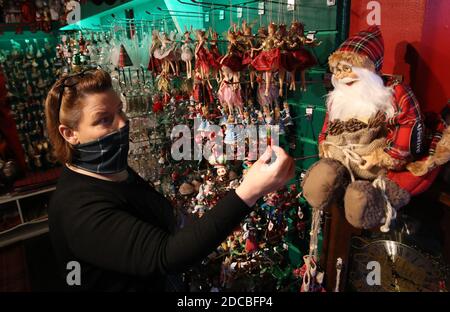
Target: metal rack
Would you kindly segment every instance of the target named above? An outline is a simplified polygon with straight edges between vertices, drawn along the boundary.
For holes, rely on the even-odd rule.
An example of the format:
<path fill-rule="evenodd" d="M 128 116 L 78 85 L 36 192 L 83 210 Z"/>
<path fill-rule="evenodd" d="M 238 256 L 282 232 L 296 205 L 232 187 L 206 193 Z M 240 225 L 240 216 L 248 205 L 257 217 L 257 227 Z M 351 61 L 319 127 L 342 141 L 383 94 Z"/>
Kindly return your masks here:
<path fill-rule="evenodd" d="M 20 219 L 20 223 L 10 228 L 0 232 L 0 248 L 10 245 L 14 243 L 40 235 L 48 232 L 48 216 L 44 216 L 28 221 L 24 218 L 23 210 L 28 208 L 32 209 L 33 208 L 23 206 L 20 200 L 53 192 L 56 188 L 56 186 L 51 186 L 29 192 L 14 194 L 8 194 L 0 197 L 0 215 L 3 209 L 4 210 L 8 209 L 6 205 L 14 202 Z"/>

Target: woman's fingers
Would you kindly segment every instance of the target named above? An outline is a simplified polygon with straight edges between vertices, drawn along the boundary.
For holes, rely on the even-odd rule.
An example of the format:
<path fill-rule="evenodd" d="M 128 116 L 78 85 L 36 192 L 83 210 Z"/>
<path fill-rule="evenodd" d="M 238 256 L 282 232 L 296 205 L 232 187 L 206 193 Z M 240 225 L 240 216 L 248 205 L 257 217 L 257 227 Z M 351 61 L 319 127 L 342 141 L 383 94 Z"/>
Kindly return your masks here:
<path fill-rule="evenodd" d="M 273 145 L 272 148 L 276 156 L 276 159 L 270 166 L 273 170 L 279 172 L 283 172 L 283 169 L 286 170 L 286 166 L 289 166 L 289 161 L 292 159 L 281 147 Z"/>
<path fill-rule="evenodd" d="M 254 164 L 247 173 L 243 181 L 237 190 L 237 194 L 249 205 L 253 205 L 257 199 L 269 193 L 284 187 L 287 182 L 294 177 L 295 171 L 295 162 L 283 149 L 278 146 L 269 146 L 263 154 Z M 275 152 L 276 159 L 273 163 L 268 164 L 273 155 Z"/>
<path fill-rule="evenodd" d="M 260 157 L 257 162 L 259 162 L 261 164 L 266 164 L 271 158 L 272 152 L 272 150 L 271 146 L 268 146 L 265 151 Z"/>

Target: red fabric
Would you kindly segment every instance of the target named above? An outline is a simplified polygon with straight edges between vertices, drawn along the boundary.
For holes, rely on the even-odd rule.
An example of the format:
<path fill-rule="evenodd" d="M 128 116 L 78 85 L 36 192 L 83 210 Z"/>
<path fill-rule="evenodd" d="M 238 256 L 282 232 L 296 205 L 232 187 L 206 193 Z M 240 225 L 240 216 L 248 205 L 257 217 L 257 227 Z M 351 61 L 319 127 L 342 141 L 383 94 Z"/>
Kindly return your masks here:
<path fill-rule="evenodd" d="M 6 97 L 7 92 L 6 87 L 6 80 L 4 74 L 0 71 L 0 130 L 7 143 L 7 147 L 11 150 L 14 155 L 17 162 L 22 171 L 26 171 L 26 166 L 24 152 L 22 147 L 20 141 L 17 130 L 15 121 L 10 111 L 9 105 L 7 104 Z"/>
<path fill-rule="evenodd" d="M 30 23 L 34 23 L 36 20 L 36 9 L 34 3 L 34 1 L 25 1 L 21 6 L 21 12 L 22 22 L 27 24 Z"/>
<path fill-rule="evenodd" d="M 242 56 L 235 54 L 231 54 L 227 56 L 224 56 L 221 60 L 221 65 L 229 68 L 234 72 L 238 72 L 242 71 L 244 67 L 243 60 Z"/>
<path fill-rule="evenodd" d="M 196 57 L 195 62 L 195 68 L 193 69 L 197 70 L 201 68 L 205 74 L 209 72 L 210 68 L 210 64 L 212 67 L 218 61 L 216 60 L 215 60 L 213 56 L 205 47 L 201 46 L 198 50 L 195 56 Z"/>
<path fill-rule="evenodd" d="M 161 71 L 161 64 L 160 60 L 159 60 L 152 55 L 150 58 L 149 63 L 147 69 L 152 72 L 155 76 L 159 74 Z"/>
<path fill-rule="evenodd" d="M 436 178 L 440 171 L 440 167 L 438 167 L 433 170 L 427 173 L 426 175 L 418 177 L 419 176 L 414 176 L 411 172 L 407 171 L 395 172 L 397 171 L 389 171 L 387 175 L 388 178 L 396 183 L 403 189 L 409 192 L 411 196 L 414 196 L 424 192 L 429 188 Z"/>
<path fill-rule="evenodd" d="M 295 58 L 293 53 L 291 52 L 285 51 L 280 53 L 280 66 L 289 72 L 293 71 L 297 66 L 298 64 L 298 60 Z"/>
<path fill-rule="evenodd" d="M 221 55 L 218 48 L 216 44 L 211 44 L 210 47 L 210 52 L 215 60 L 216 60 L 220 59 Z"/>
<path fill-rule="evenodd" d="M 369 29 L 362 31 L 355 35 L 349 38 L 341 44 L 337 51 L 346 51 L 353 52 L 367 56 L 375 65 L 376 72 L 381 70 L 383 64 L 384 48 L 384 41 L 381 33 L 381 29 L 377 26 L 371 26 Z"/>
<path fill-rule="evenodd" d="M 193 95 L 195 102 L 204 104 L 208 104 L 213 103 L 214 99 L 211 90 L 207 84 L 203 84 L 202 83 L 198 84 L 194 85 Z"/>
<path fill-rule="evenodd" d="M 416 122 L 420 122 L 424 128 L 421 112 L 420 111 L 419 104 L 411 90 L 408 86 L 401 84 L 397 84 L 393 87 L 394 91 L 394 109 L 395 113 L 393 117 L 388 119 L 388 124 L 387 147 L 385 150 L 391 157 L 402 160 L 409 160 L 411 157 L 411 150 L 415 150 L 416 146 L 410 146 L 412 130 Z"/>
<path fill-rule="evenodd" d="M 243 59 L 242 58 L 242 63 L 244 66 L 249 65 L 252 61 L 253 59 L 251 57 L 251 51 L 247 50 L 249 51 L 244 52 Z"/>
<path fill-rule="evenodd" d="M 164 107 L 162 102 L 160 101 L 156 101 L 158 102 L 154 102 L 152 107 L 152 111 L 155 113 L 163 111 L 163 107 Z"/>
<path fill-rule="evenodd" d="M 257 71 L 268 71 L 275 70 L 279 69 L 281 62 L 281 56 L 280 49 L 276 48 L 275 48 L 268 51 L 261 51 L 253 60 L 251 64 Z"/>
<path fill-rule="evenodd" d="M 328 110 L 327 110 L 324 121 L 321 132 L 318 137 L 318 143 L 320 144 L 325 140 L 327 133 L 328 122 L 329 122 Z"/>
<path fill-rule="evenodd" d="M 315 57 L 313 56 L 311 52 L 303 48 L 301 48 L 297 50 L 292 52 L 292 55 L 294 59 L 294 62 L 296 62 L 297 69 L 302 70 L 304 70 L 314 66 L 317 65 L 317 61 Z"/>
<path fill-rule="evenodd" d="M 447 126 L 441 115 L 437 114 L 433 112 L 428 112 L 424 114 L 426 119 L 424 120 L 426 127 L 427 132 L 426 136 L 429 143 L 428 152 L 429 155 L 433 155 L 435 153 L 435 149 L 437 144 L 441 139 L 443 133 Z M 450 103 L 449 106 L 450 108 Z"/>
<path fill-rule="evenodd" d="M 213 61 L 213 63 L 209 64 L 216 69 L 220 69 L 221 67 L 220 60 L 222 56 L 216 44 L 211 44 L 210 47 L 210 52 L 211 58 Z"/>
<path fill-rule="evenodd" d="M 255 238 L 251 237 L 253 238 L 247 238 L 245 244 L 245 249 L 247 253 L 250 253 L 257 250 L 258 249 L 258 245 L 255 239 Z"/>

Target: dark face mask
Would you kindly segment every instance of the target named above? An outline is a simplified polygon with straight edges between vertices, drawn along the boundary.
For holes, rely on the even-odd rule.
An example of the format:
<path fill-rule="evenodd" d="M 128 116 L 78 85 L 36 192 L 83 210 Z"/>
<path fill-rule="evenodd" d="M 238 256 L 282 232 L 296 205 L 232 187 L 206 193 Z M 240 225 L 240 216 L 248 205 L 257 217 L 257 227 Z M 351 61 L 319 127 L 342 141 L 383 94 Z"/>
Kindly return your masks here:
<path fill-rule="evenodd" d="M 114 132 L 93 141 L 73 146 L 73 154 L 71 164 L 75 166 L 93 173 L 105 174 L 109 174 L 121 172 L 127 168 L 127 159 L 129 147 L 129 124 L 128 120 L 125 126 Z"/>

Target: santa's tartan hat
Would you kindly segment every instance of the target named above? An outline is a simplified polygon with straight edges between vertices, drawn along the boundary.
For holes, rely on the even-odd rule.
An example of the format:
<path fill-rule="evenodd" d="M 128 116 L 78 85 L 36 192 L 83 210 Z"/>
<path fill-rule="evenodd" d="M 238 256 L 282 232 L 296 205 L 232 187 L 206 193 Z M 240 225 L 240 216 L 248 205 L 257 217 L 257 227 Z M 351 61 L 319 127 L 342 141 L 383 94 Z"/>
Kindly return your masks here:
<path fill-rule="evenodd" d="M 384 47 L 384 43 L 380 28 L 377 26 L 371 26 L 371 27 L 349 38 L 341 44 L 339 48 L 329 57 L 329 62 L 330 66 L 336 65 L 341 60 L 349 62 L 353 65 L 362 67 L 371 68 L 378 72 L 381 68 L 383 64 Z"/>

